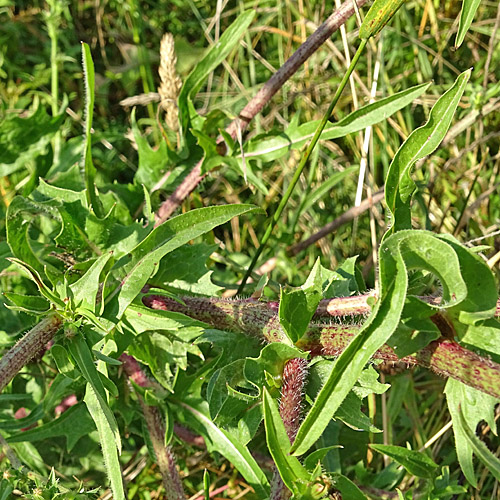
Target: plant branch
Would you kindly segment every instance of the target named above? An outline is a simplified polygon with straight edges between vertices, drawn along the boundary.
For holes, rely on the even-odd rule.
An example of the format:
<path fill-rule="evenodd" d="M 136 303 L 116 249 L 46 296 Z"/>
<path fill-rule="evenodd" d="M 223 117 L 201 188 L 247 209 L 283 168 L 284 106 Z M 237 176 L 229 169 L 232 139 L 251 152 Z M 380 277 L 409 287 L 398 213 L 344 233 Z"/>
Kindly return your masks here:
<path fill-rule="evenodd" d="M 53 338 L 62 325 L 62 318 L 55 313 L 44 318 L 34 327 L 30 330 L 10 349 L 4 354 L 0 360 L 0 393 L 7 386 L 17 373 L 45 348 L 47 343 Z"/>
<path fill-rule="evenodd" d="M 284 84 L 321 45 L 353 15 L 355 11 L 354 0 L 346 0 L 339 9 L 334 12 L 297 50 L 285 63 L 263 86 L 254 97 L 247 104 L 236 119 L 231 122 L 226 131 L 234 140 L 239 132 L 243 132 L 252 120 L 265 106 Z M 194 190 L 204 177 L 201 173 L 201 160 L 186 177 L 167 200 L 161 205 L 156 215 L 156 227 L 168 219 L 182 202 Z M 363 6 L 368 0 L 355 0 L 358 7 Z M 217 142 L 225 148 L 222 136 L 218 136 Z"/>
<path fill-rule="evenodd" d="M 176 467 L 176 463 L 174 454 L 170 445 L 165 445 L 165 427 L 161 413 L 157 407 L 148 405 L 145 403 L 141 395 L 137 394 L 138 399 L 144 415 L 152 445 L 154 450 L 166 493 L 166 498 L 173 500 L 185 500 L 185 495 L 179 473 Z M 126 354 L 121 354 L 120 359 L 123 363 L 123 368 L 128 377 L 141 387 L 154 387 L 154 383 L 149 380 L 140 367 L 136 359 L 131 356 Z"/>
<path fill-rule="evenodd" d="M 281 418 L 284 424 L 290 444 L 293 444 L 301 423 L 302 401 L 304 387 L 307 379 L 308 363 L 304 358 L 295 358 L 290 360 L 286 363 L 283 371 L 281 393 L 279 410 Z M 286 500 L 291 497 L 291 492 L 285 485 L 277 469 L 275 467 L 271 483 L 271 491 L 270 500 Z"/>
<path fill-rule="evenodd" d="M 361 202 L 358 206 L 353 206 L 338 217 L 323 227 L 318 231 L 306 239 L 298 243 L 293 245 L 288 248 L 288 254 L 292 256 L 296 255 L 306 248 L 337 229 L 338 228 L 354 219 L 373 206 L 381 202 L 384 196 L 384 191 L 383 189 L 374 193 L 372 197 L 368 197 Z"/>
<path fill-rule="evenodd" d="M 279 324 L 275 304 L 270 307 L 264 303 L 245 300 L 227 300 L 211 298 L 183 297 L 184 305 L 166 297 L 150 295 L 143 298 L 143 302 L 154 309 L 160 309 L 181 312 L 191 317 L 205 322 L 215 327 L 263 338 L 270 342 L 279 342 L 284 340 L 285 336 Z M 479 390 L 500 399 L 500 387 L 498 383 L 500 376 L 500 365 L 467 349 L 454 341 L 442 338 L 433 342 L 413 355 L 399 358 L 390 346 L 384 345 L 374 355 L 374 359 L 380 359 L 384 361 L 405 363 L 408 367 L 417 365 L 428 369 L 441 376 L 450 377 Z M 328 325 L 311 323 L 307 332 L 295 345 L 310 352 L 311 356 L 322 355 L 338 356 L 348 345 L 361 328 L 358 324 Z"/>
<path fill-rule="evenodd" d="M 334 109 L 366 45 L 367 40 L 362 40 L 346 72 L 343 77 L 331 102 L 327 110 L 323 116 L 296 169 L 288 187 L 281 200 L 276 211 L 270 219 L 265 232 L 238 289 L 239 295 L 243 292 L 245 285 L 253 270 L 264 248 L 279 220 L 284 209 L 290 198 L 295 187 L 298 182 L 303 171 L 309 160 L 311 154 L 319 140 L 325 126 L 331 117 Z"/>

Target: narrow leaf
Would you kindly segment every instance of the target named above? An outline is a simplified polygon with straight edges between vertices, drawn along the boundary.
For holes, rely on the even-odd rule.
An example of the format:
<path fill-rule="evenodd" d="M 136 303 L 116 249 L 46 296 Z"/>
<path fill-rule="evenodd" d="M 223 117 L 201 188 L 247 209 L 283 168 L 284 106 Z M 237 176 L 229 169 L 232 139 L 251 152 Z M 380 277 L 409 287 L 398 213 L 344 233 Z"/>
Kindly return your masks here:
<path fill-rule="evenodd" d="M 266 439 L 269 450 L 281 477 L 285 485 L 293 492 L 295 482 L 303 481 L 306 482 L 310 479 L 310 474 L 305 467 L 302 466 L 297 458 L 289 454 L 290 442 L 275 402 L 265 387 L 263 393 L 263 398 L 264 420 L 266 432 Z"/>
<path fill-rule="evenodd" d="M 242 475 L 246 480 L 254 489 L 260 498 L 267 498 L 269 495 L 269 485 L 266 477 L 250 453 L 246 446 L 243 446 L 227 432 L 217 427 L 208 416 L 194 407 L 184 402 L 179 402 L 180 406 L 191 415 L 203 429 L 211 441 L 214 448 L 230 462 Z"/>
<path fill-rule="evenodd" d="M 84 400 L 91 415 L 96 425 L 98 431 L 105 467 L 111 486 L 114 500 L 124 500 L 125 496 L 122 479 L 117 447 L 115 439 L 115 435 L 107 417 L 102 410 L 101 404 L 97 396 L 90 383 L 88 383 Z"/>
<path fill-rule="evenodd" d="M 189 127 L 190 115 L 190 110 L 189 101 L 194 97 L 209 75 L 230 53 L 243 35 L 247 30 L 255 15 L 255 10 L 251 9 L 241 14 L 225 31 L 220 38 L 218 42 L 214 45 L 197 65 L 185 81 L 178 98 L 180 114 L 180 121 L 183 133 L 185 135 Z"/>
<path fill-rule="evenodd" d="M 96 307 L 96 298 L 100 285 L 103 280 L 100 279 L 101 273 L 111 257 L 112 252 L 101 255 L 81 278 L 70 286 L 70 288 L 73 293 L 74 306 L 87 309 L 94 313 L 98 313 L 100 311 Z"/>
<path fill-rule="evenodd" d="M 315 402 L 298 431 L 292 450 L 297 455 L 305 453 L 320 436 L 363 370 L 364 366 L 375 352 L 388 340 L 399 324 L 405 301 L 408 284 L 407 271 L 414 269 L 425 269 L 435 274 L 440 280 L 443 287 L 444 302 L 440 307 L 450 307 L 464 300 L 468 291 L 461 275 L 460 263 L 453 248 L 430 233 L 422 231 L 400 231 L 385 240 L 379 249 L 380 273 L 380 298 L 368 320 L 358 334 L 335 362 L 331 374 L 319 394 Z"/>
<path fill-rule="evenodd" d="M 422 452 L 417 451 L 393 445 L 369 444 L 370 448 L 382 454 L 386 455 L 404 467 L 410 474 L 424 478 L 432 478 L 438 466 L 435 462 Z"/>
<path fill-rule="evenodd" d="M 462 9 L 460 15 L 459 26 L 458 31 L 456 36 L 455 47 L 456 49 L 460 47 L 464 40 L 466 34 L 473 20 L 477 10 L 482 0 L 462 0 Z"/>
<path fill-rule="evenodd" d="M 92 389 L 91 399 L 95 397 L 97 406 L 95 408 L 94 413 L 91 412 L 93 419 L 97 410 L 98 411 L 100 420 L 105 419 L 107 428 L 106 433 L 111 432 L 113 437 L 113 444 L 121 454 L 121 442 L 117 423 L 113 414 L 108 404 L 105 390 L 99 373 L 96 368 L 92 354 L 86 342 L 81 334 L 77 334 L 68 345 L 68 349 L 75 362 Z M 97 427 L 99 422 L 96 422 Z"/>
<path fill-rule="evenodd" d="M 430 83 L 425 83 L 405 90 L 367 105 L 353 112 L 335 124 L 328 123 L 320 136 L 321 140 L 339 138 L 358 131 L 382 121 L 409 104 L 429 88 Z M 321 120 L 315 120 L 299 126 L 293 121 L 287 130 L 278 136 L 270 138 L 264 138 L 248 142 L 245 146 L 245 158 L 249 159 L 257 157 L 265 161 L 271 161 L 281 157 L 288 153 L 290 149 L 299 149 L 312 138 Z"/>
<path fill-rule="evenodd" d="M 294 343 L 303 336 L 314 313 L 322 297 L 322 287 L 323 281 L 321 273 L 321 266 L 318 258 L 307 280 L 302 287 L 294 288 L 290 290 L 282 287 L 279 308 L 279 319 L 280 323 L 291 342 Z"/>
<path fill-rule="evenodd" d="M 173 250 L 235 217 L 246 213 L 260 211 L 257 207 L 249 205 L 226 205 L 196 209 L 182 215 L 172 218 L 156 228 L 137 246 L 126 256 L 119 260 L 114 267 L 120 283 L 108 299 L 104 315 L 111 321 L 119 320 L 128 306 L 134 300 L 148 280 L 157 272 L 160 259 Z"/>
<path fill-rule="evenodd" d="M 359 35 L 360 39 L 367 39 L 378 34 L 394 15 L 401 6 L 406 0 L 375 0 L 373 4 L 366 15 L 360 28 Z"/>
<path fill-rule="evenodd" d="M 441 96 L 431 110 L 428 122 L 421 127 L 413 131 L 397 152 L 392 161 L 387 175 L 385 191 L 385 197 L 387 205 L 393 216 L 393 224 L 390 232 L 411 228 L 410 202 L 416 186 L 410 176 L 411 169 L 417 161 L 432 153 L 438 146 L 443 139 L 450 125 L 454 113 L 459 103 L 472 70 L 467 70 L 459 76 L 454 84 L 445 94 Z"/>
<path fill-rule="evenodd" d="M 466 437 L 474 452 L 479 459 L 497 480 L 500 481 L 500 461 L 475 434 L 468 425 L 460 408 L 459 407 L 458 416 L 458 421 Z"/>

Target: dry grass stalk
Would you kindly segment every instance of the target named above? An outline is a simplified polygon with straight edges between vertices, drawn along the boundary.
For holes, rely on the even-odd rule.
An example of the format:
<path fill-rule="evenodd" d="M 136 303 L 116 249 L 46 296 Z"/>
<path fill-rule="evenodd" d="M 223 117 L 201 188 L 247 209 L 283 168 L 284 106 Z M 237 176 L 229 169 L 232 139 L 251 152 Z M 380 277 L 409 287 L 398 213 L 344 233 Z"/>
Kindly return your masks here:
<path fill-rule="evenodd" d="M 158 90 L 160 96 L 161 106 L 166 114 L 166 124 L 172 131 L 177 131 L 179 127 L 178 120 L 177 98 L 182 84 L 182 82 L 176 71 L 176 66 L 177 58 L 175 52 L 173 35 L 170 33 L 165 33 L 161 40 L 160 51 L 160 58 L 159 75 L 161 80 L 161 84 Z"/>

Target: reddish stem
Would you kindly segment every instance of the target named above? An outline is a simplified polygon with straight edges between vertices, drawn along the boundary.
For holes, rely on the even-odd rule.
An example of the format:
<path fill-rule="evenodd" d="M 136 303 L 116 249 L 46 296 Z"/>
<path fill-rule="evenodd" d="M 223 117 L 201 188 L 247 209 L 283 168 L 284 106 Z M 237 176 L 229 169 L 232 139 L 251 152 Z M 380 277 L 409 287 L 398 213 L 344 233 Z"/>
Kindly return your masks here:
<path fill-rule="evenodd" d="M 30 330 L 10 349 L 4 354 L 0 360 L 0 392 L 7 386 L 17 373 L 45 348 L 47 344 L 55 335 L 62 325 L 62 318 L 55 313 L 44 318 L 34 327 Z"/>
<path fill-rule="evenodd" d="M 150 295 L 143 298 L 145 304 L 155 309 L 178 311 L 216 327 L 264 338 L 270 342 L 283 341 L 285 335 L 279 325 L 277 314 L 273 310 L 275 306 L 269 307 L 264 303 L 244 300 L 228 300 L 212 298 L 183 297 L 184 305 L 166 297 Z M 431 370 L 439 375 L 456 379 L 463 383 L 500 399 L 500 365 L 463 347 L 455 341 L 442 338 L 433 342 L 414 355 L 398 358 L 393 349 L 387 345 L 383 346 L 374 354 L 373 358 L 391 362 L 402 362 L 410 366 L 418 365 Z M 312 356 L 321 355 L 338 356 L 347 346 L 360 329 L 359 325 L 327 325 L 311 323 L 307 332 L 295 345 L 309 352 Z"/>
<path fill-rule="evenodd" d="M 305 384 L 307 379 L 308 365 L 307 359 L 299 358 L 295 358 L 288 361 L 285 365 L 283 373 L 279 411 L 285 427 L 290 443 L 293 444 L 300 425 L 302 406 L 302 398 Z M 271 483 L 271 491 L 270 500 L 286 500 L 291 497 L 291 492 L 284 484 L 277 469 L 275 467 Z"/>
<path fill-rule="evenodd" d="M 165 427 L 162 415 L 157 407 L 146 404 L 141 396 L 137 394 L 139 402 L 143 411 L 149 434 L 151 440 L 166 492 L 166 498 L 174 500 L 185 500 L 185 495 L 180 477 L 176 465 L 175 457 L 170 445 L 165 445 Z M 140 367 L 139 363 L 132 356 L 125 354 L 121 354 L 120 359 L 123 363 L 123 368 L 128 377 L 138 385 L 142 387 L 153 387 L 156 385 L 149 380 Z"/>

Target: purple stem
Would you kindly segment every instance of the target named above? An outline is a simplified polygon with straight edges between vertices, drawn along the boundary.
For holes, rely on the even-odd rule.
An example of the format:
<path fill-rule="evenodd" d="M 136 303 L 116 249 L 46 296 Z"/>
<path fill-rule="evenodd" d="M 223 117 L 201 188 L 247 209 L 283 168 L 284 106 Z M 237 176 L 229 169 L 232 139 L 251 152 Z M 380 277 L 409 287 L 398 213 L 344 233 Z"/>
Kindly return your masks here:
<path fill-rule="evenodd" d="M 270 342 L 279 342 L 285 340 L 285 335 L 280 326 L 274 303 L 270 308 L 266 303 L 244 300 L 228 300 L 213 298 L 183 297 L 184 305 L 166 297 L 150 295 L 142 298 L 145 305 L 153 308 L 181 312 L 191 317 L 205 322 L 215 327 L 263 338 Z M 413 355 L 399 358 L 390 346 L 384 345 L 374 354 L 373 358 L 391 362 L 402 362 L 409 366 L 422 366 L 441 376 L 454 378 L 467 385 L 500 399 L 500 365 L 463 347 L 455 341 L 442 338 L 433 342 Z M 297 347 L 310 352 L 311 356 L 322 355 L 338 356 L 347 346 L 360 329 L 360 325 L 328 325 L 311 323 L 307 332 L 296 344 Z M 434 322 L 440 328 L 441 322 Z"/>
<path fill-rule="evenodd" d="M 44 318 L 34 327 L 30 330 L 10 349 L 4 354 L 0 360 L 0 392 L 6 387 L 18 372 L 43 350 L 45 349 L 47 344 L 55 335 L 61 327 L 63 322 L 61 317 L 55 314 L 53 314 Z"/>
<path fill-rule="evenodd" d="M 170 445 L 165 445 L 165 427 L 162 416 L 158 408 L 154 406 L 147 405 L 139 394 L 137 394 L 138 399 L 142 408 L 149 434 L 155 453 L 158 465 L 166 492 L 166 497 L 170 500 L 185 500 L 185 495 L 180 477 L 176 465 L 175 457 Z M 142 370 L 136 359 L 131 356 L 126 354 L 121 354 L 120 359 L 123 363 L 123 369 L 129 378 L 141 387 L 154 387 L 157 385 L 149 380 Z"/>
<path fill-rule="evenodd" d="M 293 444 L 300 425 L 302 406 L 302 400 L 304 388 L 307 379 L 308 365 L 307 359 L 299 358 L 295 358 L 290 360 L 286 363 L 283 371 L 280 404 L 279 409 L 290 443 Z M 277 469 L 275 468 L 273 474 L 271 485 L 271 491 L 270 500 L 287 500 L 291 495 L 290 490 L 286 487 L 281 478 Z"/>

